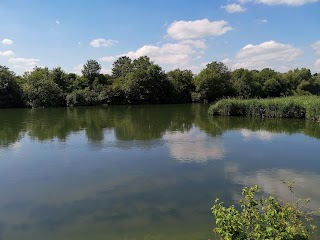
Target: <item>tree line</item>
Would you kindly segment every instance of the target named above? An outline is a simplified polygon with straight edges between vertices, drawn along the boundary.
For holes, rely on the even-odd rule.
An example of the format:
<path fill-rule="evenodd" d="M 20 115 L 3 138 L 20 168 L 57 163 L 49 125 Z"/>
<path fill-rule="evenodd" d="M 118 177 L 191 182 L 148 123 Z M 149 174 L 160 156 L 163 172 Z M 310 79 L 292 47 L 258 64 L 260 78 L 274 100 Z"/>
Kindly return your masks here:
<path fill-rule="evenodd" d="M 29 107 L 33 108 L 67 106 L 84 106 L 108 104 L 141 104 L 207 102 L 213 102 L 222 98 L 234 97 L 243 99 L 254 98 L 265 98 L 298 95 L 320 95 L 320 74 L 312 74 L 310 70 L 305 68 L 291 70 L 285 73 L 280 73 L 268 68 L 261 70 L 236 69 L 232 71 L 224 64 L 220 62 L 209 63 L 199 74 L 195 75 L 189 70 L 176 69 L 166 73 L 161 67 L 153 62 L 146 56 L 133 60 L 126 56 L 117 59 L 113 64 L 111 74 L 101 74 L 101 64 L 94 60 L 88 60 L 84 65 L 80 75 L 65 72 L 61 67 L 50 69 L 46 67 L 36 67 L 31 71 L 19 76 L 5 66 L 0 66 L 0 107 Z"/>

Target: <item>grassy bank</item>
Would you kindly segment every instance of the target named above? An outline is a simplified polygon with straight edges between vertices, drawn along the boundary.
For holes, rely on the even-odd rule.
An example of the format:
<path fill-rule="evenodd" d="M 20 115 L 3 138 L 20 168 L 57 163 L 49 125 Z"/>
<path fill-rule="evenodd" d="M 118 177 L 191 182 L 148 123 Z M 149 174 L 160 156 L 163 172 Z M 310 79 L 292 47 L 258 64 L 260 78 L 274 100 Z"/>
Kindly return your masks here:
<path fill-rule="evenodd" d="M 288 97 L 268 99 L 252 99 L 246 100 L 234 99 L 224 99 L 219 101 L 213 105 L 209 109 L 209 114 L 215 115 L 234 116 L 248 116 L 257 117 L 280 118 L 304 118 L 320 122 L 320 97 L 314 96 L 296 96 L 292 97 Z"/>

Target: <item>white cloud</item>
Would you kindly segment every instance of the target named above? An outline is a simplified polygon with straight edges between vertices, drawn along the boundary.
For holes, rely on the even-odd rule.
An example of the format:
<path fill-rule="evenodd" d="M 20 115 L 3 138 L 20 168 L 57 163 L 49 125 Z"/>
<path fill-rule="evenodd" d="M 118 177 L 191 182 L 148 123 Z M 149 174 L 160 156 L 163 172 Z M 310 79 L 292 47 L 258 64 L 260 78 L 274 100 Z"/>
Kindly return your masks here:
<path fill-rule="evenodd" d="M 103 57 L 99 59 L 100 61 L 109 62 L 114 62 L 117 58 L 113 56 L 105 56 L 107 57 Z"/>
<path fill-rule="evenodd" d="M 258 24 L 264 24 L 268 23 L 268 20 L 266 19 L 257 19 L 256 22 Z"/>
<path fill-rule="evenodd" d="M 4 52 L 0 51 L 0 56 L 7 57 L 11 57 L 15 55 L 15 53 L 14 52 L 9 50 L 10 51 L 2 51 Z"/>
<path fill-rule="evenodd" d="M 12 45 L 13 43 L 14 42 L 10 39 L 3 39 L 2 42 L 2 44 L 7 45 Z"/>
<path fill-rule="evenodd" d="M 159 46 L 146 45 L 134 52 L 132 51 L 126 54 L 124 54 L 133 59 L 135 59 L 142 56 L 147 56 L 149 57 L 157 63 L 160 64 L 179 64 L 186 63 L 191 60 L 190 59 L 190 55 L 194 53 L 194 51 L 189 45 L 181 44 L 173 44 L 169 43 L 159 47 Z"/>
<path fill-rule="evenodd" d="M 320 1 L 318 0 L 239 0 L 239 2 L 244 3 L 252 2 L 264 4 L 269 5 L 280 5 L 297 6 L 301 6 L 310 3 L 315 3 Z"/>
<path fill-rule="evenodd" d="M 245 12 L 247 9 L 243 7 L 239 4 L 233 3 L 235 4 L 229 4 L 225 6 L 222 6 L 222 8 L 223 8 L 229 13 Z"/>
<path fill-rule="evenodd" d="M 152 60 L 159 64 L 173 65 L 174 68 L 179 67 L 183 68 L 187 68 L 187 66 L 190 66 L 194 55 L 198 53 L 196 48 L 192 48 L 191 44 L 192 45 L 198 45 L 198 47 L 204 47 L 198 42 L 189 42 L 190 45 L 183 43 L 171 43 L 165 44 L 161 46 L 150 45 L 146 45 L 142 47 L 137 50 L 115 56 L 108 56 L 100 58 L 101 62 L 102 61 L 108 62 L 113 61 L 119 57 L 123 56 L 127 56 L 132 59 L 136 59 L 142 56 L 148 56 Z"/>
<path fill-rule="evenodd" d="M 77 74 L 81 74 L 81 70 L 83 69 L 83 65 L 85 64 L 80 64 L 76 65 L 74 68 L 73 66 L 73 71 L 72 72 Z"/>
<path fill-rule="evenodd" d="M 8 62 L 13 64 L 20 65 L 32 66 L 36 66 L 40 60 L 41 59 L 27 58 L 9 58 Z"/>
<path fill-rule="evenodd" d="M 315 68 L 315 72 L 320 73 L 320 59 L 318 59 L 314 64 Z"/>
<path fill-rule="evenodd" d="M 30 58 L 9 58 L 8 61 L 9 63 L 13 64 L 13 68 L 19 69 L 23 71 L 30 71 L 36 66 L 39 64 L 40 59 Z"/>
<path fill-rule="evenodd" d="M 58 20 L 56 20 L 56 24 L 58 24 L 59 26 L 60 22 L 59 20 Z"/>
<path fill-rule="evenodd" d="M 320 55 L 320 41 L 318 41 L 314 43 L 310 46 L 316 51 L 314 52 L 319 55 Z"/>
<path fill-rule="evenodd" d="M 222 60 L 222 63 L 227 64 L 231 63 L 233 61 L 229 58 L 225 58 L 227 59 Z"/>
<path fill-rule="evenodd" d="M 280 68 L 279 64 L 289 63 L 295 60 L 299 56 L 304 52 L 300 49 L 288 44 L 279 43 L 274 41 L 267 41 L 269 42 L 264 42 L 258 45 L 249 44 L 242 48 L 237 54 L 233 63 L 233 68 L 237 69 L 238 68 L 258 69 L 262 69 L 267 67 L 275 69 Z"/>
<path fill-rule="evenodd" d="M 207 48 L 206 43 L 204 39 L 200 40 L 194 40 L 188 39 L 190 40 L 185 40 L 180 42 L 180 44 L 190 45 L 194 47 L 199 49 L 203 49 Z"/>
<path fill-rule="evenodd" d="M 168 35 L 172 38 L 177 40 L 192 39 L 202 38 L 210 36 L 220 36 L 226 33 L 232 29 L 228 22 L 223 20 L 219 21 L 210 21 L 207 19 L 201 19 L 203 20 L 189 21 L 176 21 L 171 24 L 167 30 Z"/>
<path fill-rule="evenodd" d="M 90 42 L 90 44 L 91 46 L 96 48 L 103 47 L 110 47 L 118 43 L 118 41 L 110 39 L 97 38 L 99 39 L 95 39 Z"/>

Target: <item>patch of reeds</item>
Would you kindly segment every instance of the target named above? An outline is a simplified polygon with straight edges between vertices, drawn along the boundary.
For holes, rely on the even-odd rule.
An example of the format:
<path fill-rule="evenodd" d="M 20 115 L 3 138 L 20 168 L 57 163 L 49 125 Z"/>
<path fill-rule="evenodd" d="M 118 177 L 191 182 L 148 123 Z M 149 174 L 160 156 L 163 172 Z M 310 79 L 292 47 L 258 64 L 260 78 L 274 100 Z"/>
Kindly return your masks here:
<path fill-rule="evenodd" d="M 266 99 L 254 99 L 244 100 L 232 98 L 230 99 L 223 99 L 219 101 L 213 105 L 209 108 L 209 114 L 213 115 L 236 116 L 248 116 L 252 117 L 273 118 L 305 118 L 311 120 L 320 122 L 320 97 L 314 96 L 292 96 L 294 97 L 289 97 Z"/>

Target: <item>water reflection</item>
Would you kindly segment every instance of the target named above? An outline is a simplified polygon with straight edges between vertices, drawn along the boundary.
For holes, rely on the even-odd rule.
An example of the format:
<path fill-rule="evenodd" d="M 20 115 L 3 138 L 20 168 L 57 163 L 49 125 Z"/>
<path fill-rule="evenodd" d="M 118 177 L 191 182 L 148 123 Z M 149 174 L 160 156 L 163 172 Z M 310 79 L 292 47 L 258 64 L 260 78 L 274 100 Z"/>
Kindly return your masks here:
<path fill-rule="evenodd" d="M 278 134 L 273 133 L 263 130 L 254 131 L 246 129 L 241 129 L 240 132 L 242 135 L 245 141 L 257 140 L 264 141 L 270 141 L 280 135 Z"/>
<path fill-rule="evenodd" d="M 216 197 L 222 199 L 228 204 L 237 200 L 241 187 L 259 183 L 267 193 L 275 193 L 284 198 L 280 179 L 296 181 L 297 191 L 303 196 L 314 198 L 312 207 L 320 204 L 320 196 L 314 189 L 320 182 L 319 144 L 320 132 L 319 124 L 298 120 L 281 120 L 215 117 L 207 116 L 207 105 L 118 106 L 65 109 L 41 109 L 37 110 L 19 109 L 0 110 L 0 239 L 13 240 L 55 239 L 132 240 L 140 239 L 163 240 L 173 240 L 215 239 L 212 234 L 213 220 L 210 210 Z"/>
<path fill-rule="evenodd" d="M 229 179 L 234 182 L 243 186 L 249 186 L 258 185 L 262 187 L 264 193 L 269 194 L 274 194 L 279 198 L 286 201 L 294 201 L 290 192 L 286 184 L 283 183 L 283 181 L 289 182 L 290 181 L 294 181 L 294 190 L 297 197 L 304 199 L 309 198 L 313 200 L 306 207 L 312 210 L 316 210 L 319 209 L 320 203 L 320 192 L 318 191 L 318 187 L 320 183 L 320 174 L 310 171 L 303 171 L 299 172 L 298 170 L 290 169 L 262 169 L 258 171 L 253 172 L 250 174 L 241 172 L 240 168 L 238 164 L 231 164 L 226 166 L 225 171 Z M 238 199 L 241 197 L 239 195 L 235 195 L 234 199 Z"/>
<path fill-rule="evenodd" d="M 220 138 L 213 138 L 209 136 L 194 126 L 190 131 L 186 132 L 167 132 L 163 137 L 164 140 L 168 142 L 168 144 L 170 151 L 170 155 L 175 159 L 181 162 L 195 162 L 202 163 L 206 162 L 210 160 L 219 160 L 223 159 L 226 151 Z"/>
<path fill-rule="evenodd" d="M 8 109 L 0 110 L 0 147 L 5 148 L 12 144 L 20 141 L 22 137 L 26 134 L 32 139 L 39 142 L 57 139 L 61 142 L 65 142 L 70 135 L 84 131 L 85 135 L 89 142 L 94 143 L 102 143 L 109 140 L 105 136 L 111 137 L 105 132 L 113 131 L 116 139 L 122 141 L 147 141 L 155 139 L 160 139 L 165 136 L 170 132 L 194 134 L 189 132 L 196 127 L 213 136 L 221 135 L 227 131 L 241 129 L 243 136 L 247 139 L 256 138 L 268 140 L 274 136 L 273 133 L 283 133 L 290 134 L 301 133 L 316 138 L 320 139 L 320 124 L 301 120 L 238 118 L 214 117 L 207 116 L 207 106 L 194 104 L 195 105 L 135 106 L 119 106 L 80 108 L 36 109 Z"/>

